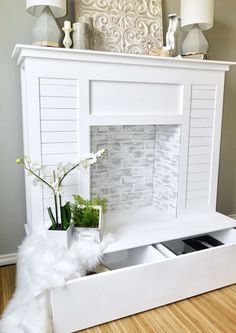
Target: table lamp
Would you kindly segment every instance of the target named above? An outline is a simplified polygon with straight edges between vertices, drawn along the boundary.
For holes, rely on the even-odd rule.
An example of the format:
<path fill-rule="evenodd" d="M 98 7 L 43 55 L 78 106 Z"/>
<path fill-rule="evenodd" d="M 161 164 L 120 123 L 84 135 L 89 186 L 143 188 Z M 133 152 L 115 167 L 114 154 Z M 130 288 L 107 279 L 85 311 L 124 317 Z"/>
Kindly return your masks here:
<path fill-rule="evenodd" d="M 180 10 L 181 22 L 181 29 L 185 31 L 189 31 L 182 45 L 182 55 L 207 54 L 208 49 L 209 45 L 202 31 L 207 30 L 213 27 L 214 7 L 214 0 L 181 0 Z"/>
<path fill-rule="evenodd" d="M 33 33 L 34 39 L 33 45 L 46 46 L 54 47 L 58 47 L 61 45 L 62 33 L 61 28 L 57 22 L 55 18 L 57 18 L 65 16 L 67 11 L 67 4 L 66 0 L 26 0 L 26 8 L 29 13 L 35 16 L 39 16 L 33 29 Z"/>

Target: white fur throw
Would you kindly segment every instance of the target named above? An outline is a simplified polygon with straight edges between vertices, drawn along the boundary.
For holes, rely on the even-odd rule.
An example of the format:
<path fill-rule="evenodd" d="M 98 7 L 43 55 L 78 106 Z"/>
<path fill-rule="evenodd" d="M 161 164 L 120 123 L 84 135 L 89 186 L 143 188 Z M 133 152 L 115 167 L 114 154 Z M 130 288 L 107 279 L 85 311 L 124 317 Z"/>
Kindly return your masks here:
<path fill-rule="evenodd" d="M 19 248 L 17 264 L 16 291 L 4 312 L 0 324 L 0 333 L 51 333 L 53 330 L 50 315 L 50 307 L 48 299 L 48 290 L 53 287 L 62 287 L 68 279 L 85 275 L 87 271 L 94 269 L 100 261 L 105 248 L 112 239 L 108 234 L 100 244 L 92 240 L 81 240 L 75 243 L 67 250 L 54 243 L 53 244 L 48 241 L 45 233 L 41 232 L 27 237 Z"/>

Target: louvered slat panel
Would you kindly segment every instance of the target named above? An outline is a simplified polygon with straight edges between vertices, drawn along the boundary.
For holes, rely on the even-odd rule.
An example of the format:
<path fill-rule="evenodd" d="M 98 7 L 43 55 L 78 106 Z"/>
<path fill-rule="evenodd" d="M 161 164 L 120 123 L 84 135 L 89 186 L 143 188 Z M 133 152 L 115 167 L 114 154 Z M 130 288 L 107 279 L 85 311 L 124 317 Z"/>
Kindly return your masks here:
<path fill-rule="evenodd" d="M 77 99 L 78 89 L 76 80 L 67 80 L 44 78 L 40 80 L 40 104 L 41 108 L 40 112 L 41 116 L 41 154 L 42 163 L 47 166 L 47 175 L 51 176 L 52 172 L 60 162 L 65 163 L 78 161 L 78 118 Z M 64 187 L 64 191 L 62 197 L 62 201 L 65 202 L 72 199 L 72 194 L 75 194 L 79 192 L 78 187 L 79 170 L 73 170 L 73 173 L 65 179 L 63 183 Z M 45 222 L 49 220 L 48 214 L 46 208 L 49 206 L 54 208 L 54 203 L 50 189 L 44 188 L 43 193 L 44 217 Z"/>
<path fill-rule="evenodd" d="M 216 86 L 205 84 L 192 84 L 192 90 L 207 90 L 216 91 Z"/>
<path fill-rule="evenodd" d="M 190 137 L 198 137 L 207 136 L 211 137 L 213 133 L 213 128 L 190 128 Z"/>
<path fill-rule="evenodd" d="M 213 124 L 212 119 L 191 119 L 190 123 L 190 127 L 193 128 L 200 127 L 198 128 L 203 128 L 207 127 L 208 128 L 212 128 Z"/>
<path fill-rule="evenodd" d="M 212 119 L 214 115 L 214 113 L 212 109 L 192 109 L 191 112 L 191 118 L 193 119 L 197 118 L 204 119 Z"/>
<path fill-rule="evenodd" d="M 187 193 L 187 200 L 190 199 L 196 199 L 207 198 L 209 194 L 209 188 L 205 189 L 204 189 L 189 191 Z"/>
<path fill-rule="evenodd" d="M 209 180 L 205 180 L 207 181 L 190 182 L 188 182 L 188 185 L 187 190 L 189 191 L 193 190 L 208 189 L 209 187 Z"/>
<path fill-rule="evenodd" d="M 76 109 L 41 109 L 41 120 L 75 120 L 76 122 L 77 116 L 76 112 L 77 113 Z"/>
<path fill-rule="evenodd" d="M 43 97 L 47 96 L 51 97 L 55 96 L 62 97 L 72 97 L 76 96 L 76 87 L 74 86 L 62 85 L 58 85 L 46 84 L 40 86 L 40 96 Z"/>
<path fill-rule="evenodd" d="M 189 165 L 198 164 L 202 164 L 200 163 L 206 164 L 204 163 L 209 164 L 210 164 L 211 160 L 211 155 L 198 155 L 194 156 L 189 156 L 189 161 L 188 159 Z"/>
<path fill-rule="evenodd" d="M 46 155 L 42 155 L 42 161 L 43 165 L 56 165 L 61 162 L 72 162 L 78 160 L 78 154 L 74 153 L 72 154 L 56 154 Z"/>
<path fill-rule="evenodd" d="M 193 89 L 192 92 L 192 99 L 195 100 L 214 100 L 215 98 L 215 91 L 213 90 L 197 89 Z"/>
<path fill-rule="evenodd" d="M 60 109 L 69 108 L 67 109 L 74 108 L 72 109 L 76 108 L 77 100 L 76 98 L 68 97 L 57 97 L 51 96 L 53 97 L 42 97 L 40 98 L 41 108 L 56 108 Z"/>
<path fill-rule="evenodd" d="M 209 206 L 208 205 L 209 201 L 208 197 L 204 197 L 206 198 L 201 198 L 197 199 L 197 198 L 192 199 L 188 199 L 186 203 L 187 207 L 192 209 L 193 208 L 199 209 L 198 208 Z"/>
<path fill-rule="evenodd" d="M 211 168 L 210 164 L 191 164 L 193 165 L 189 165 L 188 170 L 188 171 L 190 174 L 193 173 L 208 172 L 210 172 L 210 166 Z"/>
<path fill-rule="evenodd" d="M 192 85 L 192 94 L 190 118 L 189 145 L 188 168 L 186 202 L 186 208 L 208 207 L 209 203 L 211 168 L 212 153 L 213 135 L 214 113 L 216 91 L 215 86 L 209 85 Z"/>
<path fill-rule="evenodd" d="M 190 137 L 189 144 L 189 146 L 193 147 L 197 146 L 195 147 L 203 146 L 207 146 L 211 145 L 212 141 L 212 137 L 206 137 L 202 136 L 204 137 Z"/>
<path fill-rule="evenodd" d="M 189 156 L 200 155 L 207 155 L 211 154 L 212 148 L 211 146 L 201 146 L 199 147 L 190 147 L 189 150 Z"/>
<path fill-rule="evenodd" d="M 41 133 L 42 143 L 55 143 L 68 142 L 72 143 L 77 141 L 78 134 L 79 133 L 74 131 L 72 132 L 63 132 L 63 134 L 60 132 L 43 132 Z"/>
<path fill-rule="evenodd" d="M 199 173 L 194 173 L 188 174 L 188 182 L 199 182 L 207 180 L 209 180 L 209 172 L 197 172 Z"/>
<path fill-rule="evenodd" d="M 60 121 L 62 120 L 56 121 L 43 121 L 45 120 L 41 121 L 41 131 L 44 132 L 56 132 L 60 131 L 63 132 L 73 132 L 77 131 L 77 125 L 76 121 Z"/>
<path fill-rule="evenodd" d="M 192 100 L 191 107 L 193 109 L 213 109 L 214 107 L 215 100 L 209 100 L 211 99 L 202 100 L 198 99 L 196 100 Z"/>
<path fill-rule="evenodd" d="M 45 143 L 47 144 L 42 144 L 42 153 L 43 155 L 56 154 L 75 153 L 76 153 L 77 147 L 77 143 Z"/>
<path fill-rule="evenodd" d="M 77 81 L 73 79 L 62 79 L 54 78 L 40 78 L 40 87 L 46 84 L 47 85 L 51 85 L 68 86 L 77 86 Z"/>

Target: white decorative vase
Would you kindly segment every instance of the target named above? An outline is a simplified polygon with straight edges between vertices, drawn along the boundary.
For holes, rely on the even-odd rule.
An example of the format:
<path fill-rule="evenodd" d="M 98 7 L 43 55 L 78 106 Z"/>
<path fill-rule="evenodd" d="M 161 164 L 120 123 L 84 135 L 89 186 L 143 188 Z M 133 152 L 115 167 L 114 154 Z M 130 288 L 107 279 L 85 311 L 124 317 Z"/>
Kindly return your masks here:
<path fill-rule="evenodd" d="M 69 249 L 70 246 L 72 241 L 72 226 L 70 225 L 67 230 L 47 230 L 47 237 L 51 243 L 52 242 L 53 242 L 62 247 Z"/>
<path fill-rule="evenodd" d="M 96 241 L 96 242 L 100 242 L 103 236 L 104 222 L 104 215 L 102 211 L 102 207 L 100 206 L 93 206 L 100 211 L 99 212 L 99 217 L 98 226 L 97 228 L 93 227 L 83 227 L 73 226 L 73 236 L 75 240 L 86 239 L 90 239 Z"/>

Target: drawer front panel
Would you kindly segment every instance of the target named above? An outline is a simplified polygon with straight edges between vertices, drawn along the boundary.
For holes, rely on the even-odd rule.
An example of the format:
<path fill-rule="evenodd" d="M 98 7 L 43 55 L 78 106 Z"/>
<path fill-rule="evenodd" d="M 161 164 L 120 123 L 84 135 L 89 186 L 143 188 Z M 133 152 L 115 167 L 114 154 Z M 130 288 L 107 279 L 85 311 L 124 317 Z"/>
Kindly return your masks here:
<path fill-rule="evenodd" d="M 236 266 L 231 263 L 235 261 L 236 244 L 232 244 L 185 255 L 159 262 L 135 266 L 97 275 L 82 278 L 68 283 L 65 288 L 60 288 L 52 290 L 52 310 L 55 333 L 67 333 L 113 320 L 136 313 L 179 300 L 227 285 L 235 283 L 236 279 Z"/>

